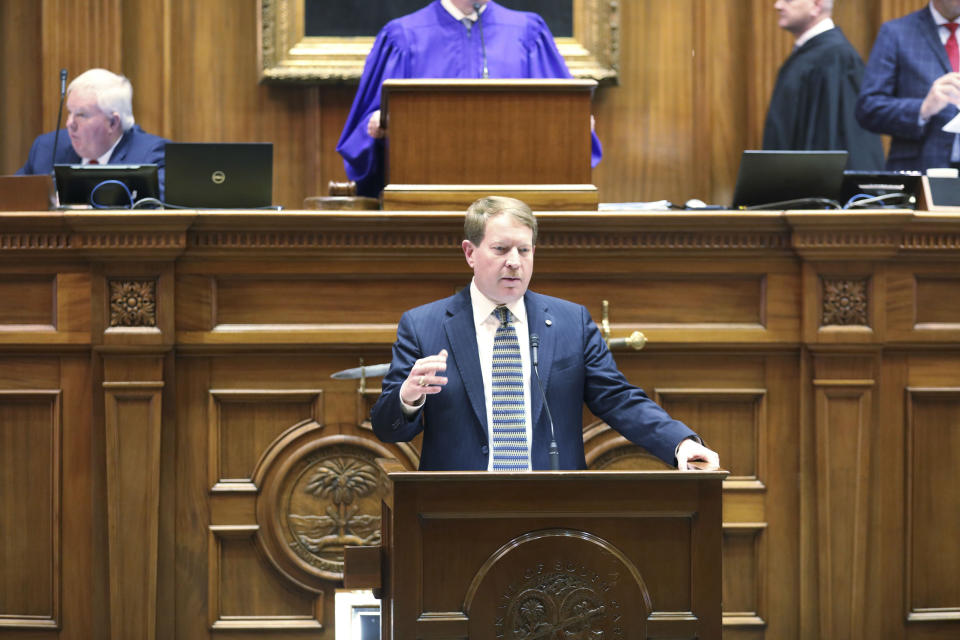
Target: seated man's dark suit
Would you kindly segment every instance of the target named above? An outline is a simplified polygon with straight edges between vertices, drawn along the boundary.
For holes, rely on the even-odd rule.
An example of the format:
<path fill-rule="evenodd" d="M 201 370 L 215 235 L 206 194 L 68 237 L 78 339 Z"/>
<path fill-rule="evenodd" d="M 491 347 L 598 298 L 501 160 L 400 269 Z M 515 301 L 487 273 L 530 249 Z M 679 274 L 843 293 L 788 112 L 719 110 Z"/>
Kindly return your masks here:
<path fill-rule="evenodd" d="M 138 125 L 134 125 L 122 135 L 109 160 L 110 164 L 157 164 L 158 168 L 161 199 L 164 189 L 165 146 L 166 139 L 144 132 Z M 81 159 L 73 148 L 67 129 L 62 129 L 58 138 L 55 158 L 52 154 L 55 132 L 48 132 L 37 137 L 30 150 L 26 163 L 15 173 L 19 175 L 52 174 L 53 164 L 79 164 Z"/>
<path fill-rule="evenodd" d="M 408 311 L 401 317 L 390 370 L 383 381 L 381 396 L 371 412 L 373 430 L 385 442 L 409 441 L 423 431 L 420 470 L 487 470 L 489 449 L 484 390 L 469 286 L 456 295 Z M 676 446 L 685 438 L 697 435 L 681 422 L 675 420 L 621 374 L 585 306 L 528 291 L 524 297 L 530 333 L 540 335 L 539 372 L 554 421 L 560 469 L 586 469 L 582 435 L 583 404 L 631 441 L 673 466 Z M 399 389 L 417 359 L 447 349 L 447 369 L 438 373 L 449 380 L 438 394 L 426 396 L 424 407 L 409 420 L 402 412 Z M 534 380 L 529 380 L 532 422 L 531 465 L 534 470 L 550 468 L 548 449 L 550 438 L 549 421 Z"/>
<path fill-rule="evenodd" d="M 878 34 L 864 73 L 857 105 L 856 116 L 861 125 L 868 130 L 893 136 L 885 167 L 890 170 L 925 170 L 931 167 L 948 167 L 955 134 L 942 131 L 942 127 L 959 112 L 951 104 L 929 119 L 922 127 L 919 123 L 920 108 L 934 81 L 952 70 L 929 6 L 920 10 L 883 24 Z"/>

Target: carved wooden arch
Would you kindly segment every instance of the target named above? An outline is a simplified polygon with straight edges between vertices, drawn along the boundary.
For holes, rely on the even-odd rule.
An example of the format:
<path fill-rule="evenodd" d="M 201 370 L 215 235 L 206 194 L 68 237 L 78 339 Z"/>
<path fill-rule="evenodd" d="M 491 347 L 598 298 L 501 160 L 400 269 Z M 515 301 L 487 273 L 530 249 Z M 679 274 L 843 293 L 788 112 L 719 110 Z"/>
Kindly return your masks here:
<path fill-rule="evenodd" d="M 674 469 L 642 447 L 631 442 L 614 430 L 604 422 L 598 421 L 585 426 L 583 436 L 586 462 L 589 469 L 600 470 L 663 470 Z"/>

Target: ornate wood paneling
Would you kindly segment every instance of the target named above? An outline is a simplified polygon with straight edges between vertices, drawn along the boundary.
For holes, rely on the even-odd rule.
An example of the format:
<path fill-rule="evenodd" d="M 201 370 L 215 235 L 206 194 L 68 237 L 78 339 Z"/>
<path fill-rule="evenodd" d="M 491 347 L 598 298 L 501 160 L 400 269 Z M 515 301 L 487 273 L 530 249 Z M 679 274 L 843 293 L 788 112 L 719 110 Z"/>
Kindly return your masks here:
<path fill-rule="evenodd" d="M 3 510 L 3 544 L 0 548 L 0 564 L 4 567 L 0 581 L 0 630 L 56 629 L 63 622 L 61 614 L 61 596 L 63 585 L 61 511 L 62 450 L 61 431 L 61 394 L 59 390 L 34 389 L 12 390 L 4 387 L 0 392 L 0 502 Z"/>
<path fill-rule="evenodd" d="M 887 301 L 888 334 L 893 341 L 912 343 L 930 343 L 960 340 L 960 308 L 957 303 L 960 292 L 960 281 L 955 276 L 954 270 L 947 265 L 933 264 L 916 265 L 913 269 L 897 268 L 889 269 L 887 273 L 889 295 Z"/>
<path fill-rule="evenodd" d="M 111 357 L 105 361 L 103 383 L 109 544 L 110 624 L 111 637 L 141 637 L 150 640 L 156 637 L 157 607 L 157 571 L 159 540 L 160 469 L 163 376 L 161 358 Z"/>
<path fill-rule="evenodd" d="M 943 465 L 935 463 L 944 453 L 960 450 L 960 387 L 932 388 L 911 388 L 907 390 L 906 460 L 907 500 L 905 516 L 907 536 L 905 564 L 906 568 L 906 616 L 909 621 L 921 622 L 954 621 L 960 619 L 960 590 L 954 577 L 960 569 L 960 553 L 948 542 L 960 529 L 960 498 L 955 489 L 960 483 L 960 470 L 954 465 Z"/>
<path fill-rule="evenodd" d="M 55 356 L 34 353 L 22 356 L 5 353 L 0 359 L 0 520 L 3 533 L 0 557 L 0 633 L 16 637 L 78 639 L 100 634 L 100 620 L 108 609 L 100 591 L 89 582 L 99 573 L 94 558 L 107 555 L 97 540 L 92 524 L 96 510 L 92 498 L 94 485 L 89 357 L 77 356 Z"/>
<path fill-rule="evenodd" d="M 54 322 L 55 278 L 52 274 L 41 276 L 8 278 L 0 279 L 0 298 L 20 301 L 18 306 L 4 309 L 0 318 L 0 324 L 9 325 L 44 325 L 53 329 Z"/>
<path fill-rule="evenodd" d="M 871 453 L 869 429 L 874 420 L 875 382 L 871 359 L 851 355 L 823 356 L 816 357 L 813 383 L 815 395 L 817 490 L 820 632 L 821 637 L 849 637 L 863 626 L 867 553 L 868 500 Z"/>
<path fill-rule="evenodd" d="M 0 218 L 0 413 L 0 456 L 4 456 L 2 511 L 46 513 L 54 485 L 61 489 L 58 533 L 12 538 L 24 557 L 0 575 L 28 587 L 0 592 L 5 608 L 49 607 L 47 568 L 60 565 L 60 628 L 46 621 L 49 637 L 262 638 L 332 638 L 341 546 L 375 540 L 379 480 L 368 473 L 374 457 L 393 457 L 414 469 L 419 445 L 376 442 L 367 419 L 379 380 L 331 380 L 339 370 L 388 361 L 400 312 L 415 304 L 451 293 L 469 281 L 459 246 L 461 214 L 374 214 L 169 212 L 135 216 L 81 212 L 8 214 Z M 615 351 L 620 369 L 718 450 L 731 474 L 723 489 L 724 635 L 733 638 L 897 637 L 919 640 L 957 630 L 956 554 L 949 545 L 957 511 L 956 474 L 950 465 L 927 462 L 955 457 L 960 360 L 956 348 L 956 215 L 873 212 L 840 216 L 805 213 L 620 214 L 542 214 L 534 289 L 582 301 L 597 320 L 607 299 L 613 337 L 641 329 L 651 341 L 643 351 Z M 587 462 L 595 469 L 664 468 L 585 413 Z M 49 398 L 27 416 L 10 414 L 10 400 L 37 391 L 59 394 L 61 481 L 16 483 L 51 457 Z M 653 600 L 683 609 L 686 587 L 680 580 L 650 586 Z M 667 527 L 668 536 L 684 536 L 684 529 Z M 59 557 L 48 536 L 60 535 Z"/>

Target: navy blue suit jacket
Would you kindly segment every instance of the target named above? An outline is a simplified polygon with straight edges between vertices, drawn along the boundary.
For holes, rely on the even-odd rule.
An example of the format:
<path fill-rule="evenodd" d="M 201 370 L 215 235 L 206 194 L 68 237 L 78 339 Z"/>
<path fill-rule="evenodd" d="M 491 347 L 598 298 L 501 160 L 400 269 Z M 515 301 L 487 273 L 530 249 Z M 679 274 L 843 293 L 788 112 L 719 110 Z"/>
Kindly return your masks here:
<path fill-rule="evenodd" d="M 158 164 L 159 183 L 162 200 L 164 190 L 165 145 L 166 139 L 144 132 L 137 124 L 124 133 L 114 150 L 109 164 Z M 16 173 L 20 175 L 49 174 L 53 172 L 53 164 L 79 164 L 81 159 L 72 147 L 67 129 L 62 129 L 58 138 L 55 157 L 51 161 L 55 132 L 48 132 L 37 137 L 31 147 L 26 163 Z"/>
<path fill-rule="evenodd" d="M 455 295 L 405 312 L 400 321 L 391 366 L 382 383 L 382 393 L 371 413 L 374 432 L 384 442 L 407 442 L 423 431 L 420 470 L 484 470 L 488 468 L 489 447 L 484 391 L 469 287 Z M 675 447 L 685 438 L 696 435 L 684 424 L 675 420 L 622 375 L 585 306 L 528 291 L 524 297 L 530 332 L 540 335 L 539 371 L 554 423 L 561 469 L 586 469 L 581 427 L 583 404 L 623 435 L 669 464 L 674 464 Z M 438 353 L 444 348 L 448 353 L 445 375 L 449 380 L 440 393 L 427 396 L 423 408 L 410 419 L 403 415 L 398 391 L 417 358 Z M 531 380 L 532 443 L 531 452 L 533 469 L 549 469 L 550 426 L 535 380 Z"/>
<path fill-rule="evenodd" d="M 935 80 L 952 70 L 929 7 L 920 10 L 882 24 L 864 73 L 856 113 L 858 121 L 865 129 L 893 136 L 885 168 L 892 170 L 924 170 L 928 168 L 949 166 L 954 134 L 943 132 L 942 127 L 959 112 L 950 104 L 921 127 L 918 123 L 921 104 Z"/>

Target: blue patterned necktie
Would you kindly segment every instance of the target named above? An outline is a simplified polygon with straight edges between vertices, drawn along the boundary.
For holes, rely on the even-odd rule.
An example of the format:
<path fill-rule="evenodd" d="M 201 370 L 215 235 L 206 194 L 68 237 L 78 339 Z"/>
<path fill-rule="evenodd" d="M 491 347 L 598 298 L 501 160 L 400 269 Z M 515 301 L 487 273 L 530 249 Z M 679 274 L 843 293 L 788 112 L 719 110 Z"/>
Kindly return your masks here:
<path fill-rule="evenodd" d="M 520 348 L 514 327 L 509 324 L 510 311 L 502 305 L 495 308 L 494 313 L 500 322 L 494 338 L 492 365 L 492 471 L 525 471 L 528 467 L 528 449 L 525 424 L 524 390 Z"/>

